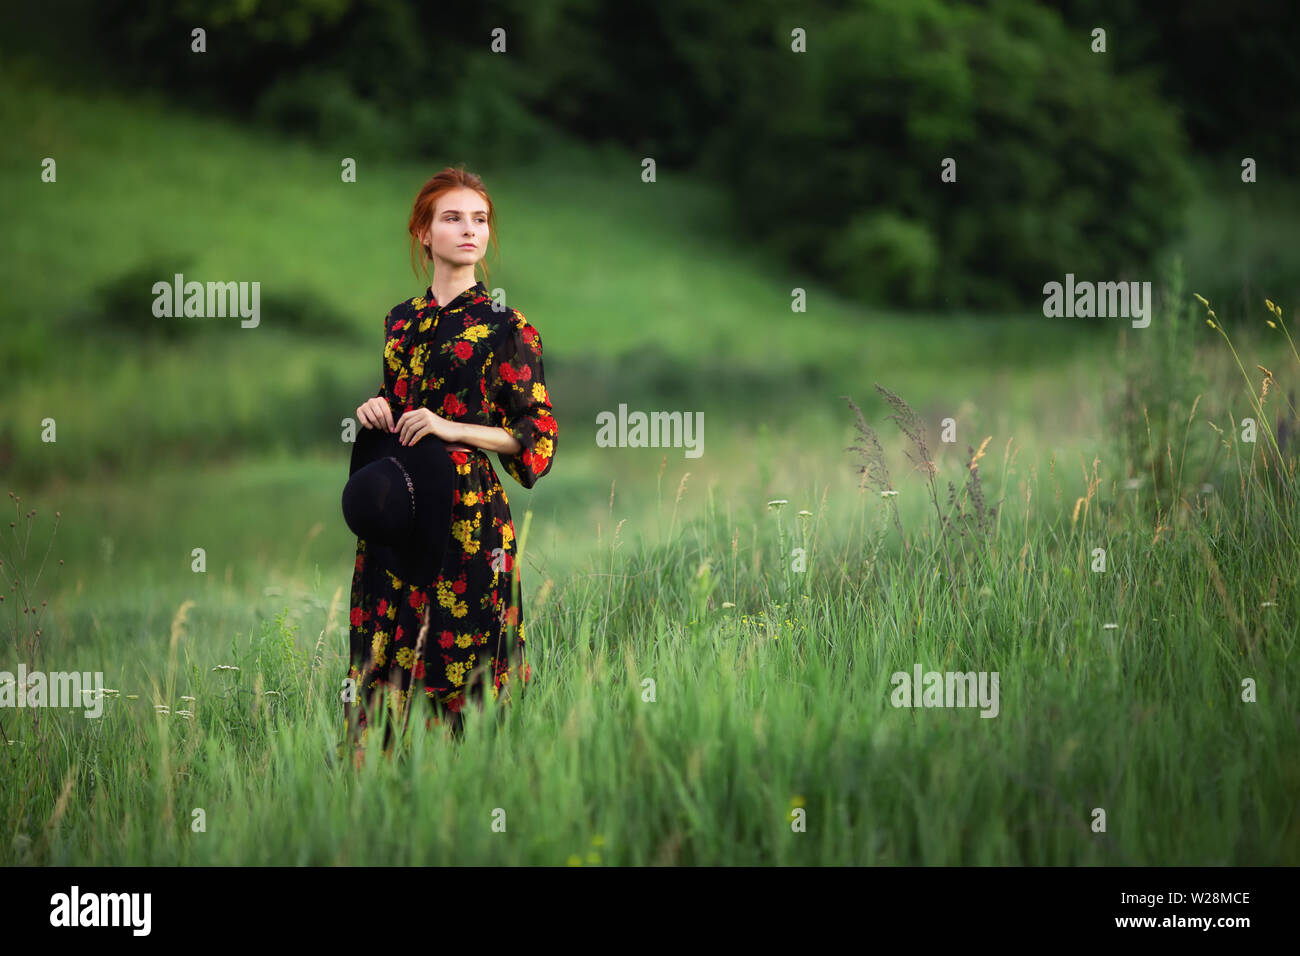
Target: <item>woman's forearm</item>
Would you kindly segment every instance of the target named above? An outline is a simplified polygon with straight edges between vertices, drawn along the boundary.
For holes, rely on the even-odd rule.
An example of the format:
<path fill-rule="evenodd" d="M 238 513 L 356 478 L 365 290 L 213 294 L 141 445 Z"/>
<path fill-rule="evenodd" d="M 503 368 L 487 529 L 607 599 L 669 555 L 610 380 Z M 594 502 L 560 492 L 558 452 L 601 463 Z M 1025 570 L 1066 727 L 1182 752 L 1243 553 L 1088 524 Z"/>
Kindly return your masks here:
<path fill-rule="evenodd" d="M 518 454 L 523 449 L 518 440 L 504 428 L 475 425 L 468 423 L 458 423 L 459 431 L 456 441 L 489 451 L 510 455 Z"/>

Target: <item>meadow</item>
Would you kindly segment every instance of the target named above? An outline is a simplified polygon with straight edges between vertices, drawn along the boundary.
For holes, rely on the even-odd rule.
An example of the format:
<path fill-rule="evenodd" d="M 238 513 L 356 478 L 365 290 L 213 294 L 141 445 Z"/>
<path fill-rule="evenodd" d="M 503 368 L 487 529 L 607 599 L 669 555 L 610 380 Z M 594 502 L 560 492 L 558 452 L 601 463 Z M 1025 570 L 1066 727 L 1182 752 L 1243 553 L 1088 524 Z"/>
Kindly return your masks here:
<path fill-rule="evenodd" d="M 0 669 L 103 671 L 107 688 L 99 720 L 75 710 L 0 708 L 0 861 L 7 865 L 662 864 L 1294 864 L 1300 856 L 1295 582 L 1300 578 L 1291 312 L 1264 305 L 1217 314 L 1195 299 L 1197 261 L 1170 270 L 1150 329 L 1021 315 L 899 314 L 841 302 L 748 251 L 717 227 L 718 198 L 688 181 L 629 186 L 627 158 L 566 149 L 483 174 L 501 209 L 502 264 L 491 276 L 540 330 L 559 430 L 555 468 L 530 492 L 504 479 L 520 538 L 527 638 L 535 682 L 498 715 L 470 715 L 462 743 L 417 730 L 390 756 L 372 748 L 360 770 L 338 757 L 353 547 L 338 505 L 348 460 L 339 425 L 376 388 L 384 312 L 424 286 L 410 275 L 402 227 L 426 167 L 362 165 L 358 184 L 339 182 L 338 157 L 148 103 L 0 84 L 16 134 L 0 145 L 7 211 L 0 265 L 5 331 L 0 490 L 18 495 L 0 551 L 7 639 Z M 261 327 L 158 328 L 131 318 L 139 275 L 260 279 L 270 302 Z M 595 414 L 619 407 L 704 412 L 704 450 L 596 447 Z M 894 707 L 891 676 L 922 671 L 998 672 L 998 716 L 967 708 Z M 32 155 L 59 157 L 57 186 L 32 174 Z M 808 311 L 791 312 L 791 288 L 807 288 Z M 206 573 L 191 571 L 192 548 L 206 549 Z M 58 442 L 41 441 L 44 418 L 58 422 Z"/>

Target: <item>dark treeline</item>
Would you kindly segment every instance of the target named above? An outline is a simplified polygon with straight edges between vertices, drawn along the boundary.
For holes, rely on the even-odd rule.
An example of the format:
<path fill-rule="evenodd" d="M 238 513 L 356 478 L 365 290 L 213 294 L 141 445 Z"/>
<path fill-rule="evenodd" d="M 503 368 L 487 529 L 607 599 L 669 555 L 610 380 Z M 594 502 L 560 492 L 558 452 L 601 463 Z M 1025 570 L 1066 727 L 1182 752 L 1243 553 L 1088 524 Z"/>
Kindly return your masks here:
<path fill-rule="evenodd" d="M 235 0 L 60 0 L 60 6 L 92 28 L 96 49 L 85 51 L 111 81 L 166 90 L 190 105 L 219 109 L 280 130 L 389 157 L 532 156 L 556 129 L 589 144 L 613 143 L 654 159 L 661 177 L 683 170 L 708 176 L 730 196 L 733 233 L 758 241 L 773 255 L 851 296 L 901 305 L 1014 306 L 1040 296 L 1044 277 L 1134 278 L 1145 275 L 1183 227 L 1197 154 L 1289 163 L 1297 141 L 1295 30 L 1298 4 L 1281 2 L 1226 6 L 1217 0 L 1144 5 L 1072 0 L 1050 6 L 1025 0 L 973 4 L 938 0 L 822 0 L 797 7 L 774 0 L 709 5 L 693 0 L 617 3 L 600 0 L 517 0 L 454 7 L 394 0 L 290 0 L 250 5 Z M 190 53 L 190 30 L 206 29 L 207 55 Z M 496 28 L 505 30 L 506 56 L 488 48 Z M 794 30 L 806 31 L 806 54 L 791 53 Z M 1092 30 L 1106 29 L 1106 53 L 1093 52 Z M 946 158 L 955 160 L 955 182 L 940 182 Z"/>

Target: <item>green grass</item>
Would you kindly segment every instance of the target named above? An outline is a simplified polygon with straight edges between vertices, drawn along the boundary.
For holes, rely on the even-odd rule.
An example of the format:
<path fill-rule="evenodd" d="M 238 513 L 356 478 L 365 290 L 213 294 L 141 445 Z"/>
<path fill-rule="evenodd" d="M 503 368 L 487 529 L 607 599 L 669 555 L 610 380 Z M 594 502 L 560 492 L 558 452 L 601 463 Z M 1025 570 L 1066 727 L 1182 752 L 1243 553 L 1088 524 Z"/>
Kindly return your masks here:
<path fill-rule="evenodd" d="M 6 862 L 126 864 L 536 863 L 677 864 L 1294 864 L 1300 835 L 1293 796 L 1300 779 L 1294 589 L 1300 553 L 1251 546 L 1259 494 L 1183 515 L 1154 542 L 1134 510 L 1100 492 L 1076 522 L 1052 505 L 1055 484 L 1040 474 L 1004 505 L 987 541 L 952 540 L 957 572 L 948 578 L 923 513 L 904 512 L 912 550 L 901 553 L 892 530 L 871 562 L 877 527 L 889 527 L 878 494 L 839 491 L 818 508 L 805 485 L 780 514 L 751 499 L 736 513 L 715 503 L 686 523 L 663 501 L 660 542 L 606 541 L 604 554 L 542 593 L 534 578 L 527 620 L 530 658 L 540 683 L 507 709 L 501 727 L 472 715 L 462 745 L 418 732 L 395 760 L 373 750 L 360 773 L 332 759 L 339 734 L 344 609 L 319 581 L 261 603 L 287 608 L 279 620 L 221 604 L 211 584 L 177 624 L 154 597 L 125 600 L 102 622 L 72 614 L 79 637 L 56 656 L 62 669 L 107 667 L 108 686 L 140 698 L 108 700 L 102 720 L 47 709 L 40 739 L 27 730 L 28 713 L 6 712 L 8 780 L 0 815 L 26 850 L 5 849 Z M 890 673 L 923 669 L 1000 673 L 1000 714 L 985 720 L 973 709 L 896 709 L 890 705 Z M 195 697 L 192 720 L 151 713 L 154 701 L 182 708 L 181 694 Z M 791 574 L 785 556 L 796 542 L 809 550 L 808 571 Z M 1091 573 L 1091 549 L 1108 547 L 1108 571 Z M 1258 702 L 1242 703 L 1241 680 L 1257 681 Z M 791 832 L 793 807 L 807 811 L 806 833 Z M 1096 807 L 1107 811 L 1104 834 L 1089 828 Z M 191 832 L 194 808 L 205 811 L 207 832 Z M 919 478 L 901 493 L 920 498 Z M 806 500 L 812 517 L 792 517 Z M 491 828 L 504 810 L 506 832 Z"/>
<path fill-rule="evenodd" d="M 536 684 L 495 723 L 472 715 L 461 745 L 419 732 L 393 759 L 373 751 L 360 773 L 337 760 L 352 548 L 338 505 L 347 459 L 338 424 L 379 382 L 379 321 L 396 300 L 414 294 L 401 227 L 416 188 L 433 169 L 365 164 L 357 187 L 337 183 L 337 157 L 163 109 L 0 83 L 13 134 L 0 144 L 7 228 L 0 242 L 8 376 L 0 388 L 5 482 L 21 495 L 12 532 L 0 522 L 4 581 L 31 581 L 59 522 L 40 585 L 42 652 L 32 661 L 16 590 L 3 589 L 10 639 L 0 669 L 98 670 L 119 694 L 96 721 L 65 711 L 0 710 L 0 861 L 7 864 L 714 863 L 1294 864 L 1298 859 L 1296 657 L 1297 504 L 1264 482 L 1260 445 L 1242 445 L 1236 421 L 1255 412 L 1236 363 L 1198 316 L 1162 364 L 1163 338 L 1135 336 L 1032 316 L 928 316 L 859 309 L 714 238 L 715 195 L 670 176 L 648 189 L 618 166 L 566 153 L 484 173 L 502 210 L 503 267 L 492 276 L 542 331 L 560 431 L 555 468 L 531 493 L 504 479 L 521 541 L 528 643 Z M 96 306 L 95 289 L 171 253 L 193 255 L 187 275 L 259 280 L 285 297 L 309 289 L 354 338 L 265 318 L 261 329 L 211 328 L 172 341 L 126 332 Z M 933 505 L 870 384 L 880 382 L 910 401 L 927 424 L 944 506 L 948 479 L 963 488 L 968 451 L 991 435 L 980 469 L 987 504 L 1001 503 L 989 536 L 939 541 Z M 1133 369 L 1155 370 L 1143 396 L 1154 416 L 1185 396 L 1184 370 L 1205 375 L 1196 414 L 1169 439 L 1178 504 L 1156 514 L 1140 455 L 1119 447 L 1111 404 Z M 633 408 L 704 410 L 706 453 L 595 447 L 595 411 Z M 891 673 L 922 669 L 999 672 L 1001 713 L 891 707 Z M 1288 389 L 1299 364 L 1258 316 L 1219 308 L 1248 373 L 1260 362 Z M 880 433 L 898 498 L 858 488 L 852 414 L 839 395 L 849 394 Z M 32 156 L 59 158 L 60 184 L 39 184 Z M 957 443 L 935 441 L 944 417 L 957 419 Z M 808 289 L 809 312 L 789 311 L 793 287 Z M 45 416 L 58 422 L 58 443 L 39 440 Z M 1107 548 L 1107 572 L 1090 571 L 1095 547 Z M 807 570 L 791 569 L 795 543 L 807 549 Z M 1257 702 L 1241 701 L 1242 679 L 1256 680 Z M 806 832 L 791 831 L 793 808 L 806 810 Z M 1104 834 L 1089 828 L 1096 807 L 1108 815 Z M 193 548 L 205 549 L 206 572 L 191 570 Z M 897 501 L 904 538 L 882 507 Z"/>

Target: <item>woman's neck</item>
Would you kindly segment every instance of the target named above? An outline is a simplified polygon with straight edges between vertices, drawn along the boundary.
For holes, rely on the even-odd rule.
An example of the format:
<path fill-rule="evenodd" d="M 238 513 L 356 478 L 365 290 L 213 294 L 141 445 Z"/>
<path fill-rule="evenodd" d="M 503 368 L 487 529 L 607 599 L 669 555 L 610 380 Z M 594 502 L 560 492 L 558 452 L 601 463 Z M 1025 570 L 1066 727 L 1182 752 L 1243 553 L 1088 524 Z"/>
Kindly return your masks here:
<path fill-rule="evenodd" d="M 437 304 L 443 306 L 477 283 L 473 265 L 468 265 L 454 269 L 437 271 L 431 287 Z"/>

